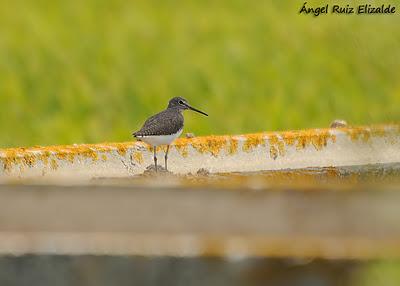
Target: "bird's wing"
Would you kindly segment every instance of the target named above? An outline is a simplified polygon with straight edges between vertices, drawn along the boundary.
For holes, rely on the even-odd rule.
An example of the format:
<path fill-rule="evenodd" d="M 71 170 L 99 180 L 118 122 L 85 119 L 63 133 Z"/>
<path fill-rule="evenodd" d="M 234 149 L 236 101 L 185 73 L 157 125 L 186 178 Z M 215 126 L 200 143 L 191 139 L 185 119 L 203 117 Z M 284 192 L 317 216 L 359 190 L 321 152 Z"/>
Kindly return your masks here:
<path fill-rule="evenodd" d="M 183 116 L 179 113 L 178 115 L 167 110 L 165 110 L 153 116 L 152 116 L 146 120 L 142 128 L 138 131 L 133 133 L 134 136 L 142 136 L 163 135 L 168 135 L 177 133 L 183 126 Z"/>

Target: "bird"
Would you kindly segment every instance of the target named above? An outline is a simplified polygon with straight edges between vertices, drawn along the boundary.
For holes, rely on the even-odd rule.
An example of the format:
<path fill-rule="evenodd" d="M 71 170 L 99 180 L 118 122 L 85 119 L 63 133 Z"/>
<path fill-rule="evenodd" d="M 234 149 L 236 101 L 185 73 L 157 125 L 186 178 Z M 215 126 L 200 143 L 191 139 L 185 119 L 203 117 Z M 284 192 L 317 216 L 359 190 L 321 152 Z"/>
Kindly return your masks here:
<path fill-rule="evenodd" d="M 132 133 L 132 135 L 140 141 L 147 143 L 153 147 L 155 171 L 157 172 L 157 160 L 156 147 L 162 145 L 167 145 L 164 158 L 165 158 L 165 170 L 167 170 L 167 163 L 169 147 L 172 142 L 181 135 L 184 125 L 183 111 L 187 110 L 191 110 L 207 116 L 208 114 L 193 107 L 187 102 L 187 100 L 181 97 L 175 97 L 170 99 L 166 109 L 148 118 L 143 125 L 140 130 Z"/>

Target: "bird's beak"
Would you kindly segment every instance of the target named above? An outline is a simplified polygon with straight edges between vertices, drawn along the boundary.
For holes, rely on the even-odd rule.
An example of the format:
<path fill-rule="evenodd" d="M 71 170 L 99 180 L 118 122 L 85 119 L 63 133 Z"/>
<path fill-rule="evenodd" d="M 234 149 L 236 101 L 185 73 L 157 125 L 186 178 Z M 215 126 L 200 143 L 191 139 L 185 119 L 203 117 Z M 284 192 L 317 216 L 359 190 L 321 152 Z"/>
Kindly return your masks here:
<path fill-rule="evenodd" d="M 199 110 L 190 106 L 191 105 L 185 104 L 185 106 L 189 109 L 202 114 L 206 116 L 208 116 L 208 114 L 206 114 L 206 113 Z"/>

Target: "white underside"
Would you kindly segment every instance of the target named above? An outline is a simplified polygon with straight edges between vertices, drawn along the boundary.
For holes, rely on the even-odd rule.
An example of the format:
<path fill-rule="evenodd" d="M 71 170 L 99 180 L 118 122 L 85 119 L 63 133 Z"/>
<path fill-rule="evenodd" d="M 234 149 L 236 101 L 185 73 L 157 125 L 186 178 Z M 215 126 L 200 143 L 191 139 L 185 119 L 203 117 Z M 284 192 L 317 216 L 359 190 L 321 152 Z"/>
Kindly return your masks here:
<path fill-rule="evenodd" d="M 169 135 L 165 135 L 149 136 L 137 136 L 137 138 L 139 138 L 143 141 L 153 146 L 168 145 L 170 144 L 177 138 L 181 135 L 183 129 L 180 129 L 177 133 Z"/>

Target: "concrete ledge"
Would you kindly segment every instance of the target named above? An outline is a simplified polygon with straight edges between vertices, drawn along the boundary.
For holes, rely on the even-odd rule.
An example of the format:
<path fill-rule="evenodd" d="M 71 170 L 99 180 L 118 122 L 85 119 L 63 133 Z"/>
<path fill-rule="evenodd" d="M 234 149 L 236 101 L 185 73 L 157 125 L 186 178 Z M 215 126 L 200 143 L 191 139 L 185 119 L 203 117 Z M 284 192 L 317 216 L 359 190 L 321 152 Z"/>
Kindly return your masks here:
<path fill-rule="evenodd" d="M 317 167 L 344 166 L 400 162 L 400 124 L 364 127 L 357 127 L 330 129 L 314 129 L 297 131 L 271 132 L 232 136 L 211 136 L 186 139 L 182 138 L 175 141 L 170 150 L 169 161 L 169 169 L 174 173 L 181 174 L 194 173 L 203 168 L 212 173 L 237 172 L 245 172 L 267 170 L 294 169 L 309 167 Z M 70 178 L 121 177 L 136 175 L 143 173 L 147 166 L 153 163 L 151 148 L 143 142 L 128 142 L 124 143 L 87 144 L 77 145 L 4 149 L 0 150 L 0 179 L 21 178 L 58 177 Z M 159 161 L 163 163 L 163 154 L 159 153 Z M 159 152 L 164 149 L 160 147 Z"/>

